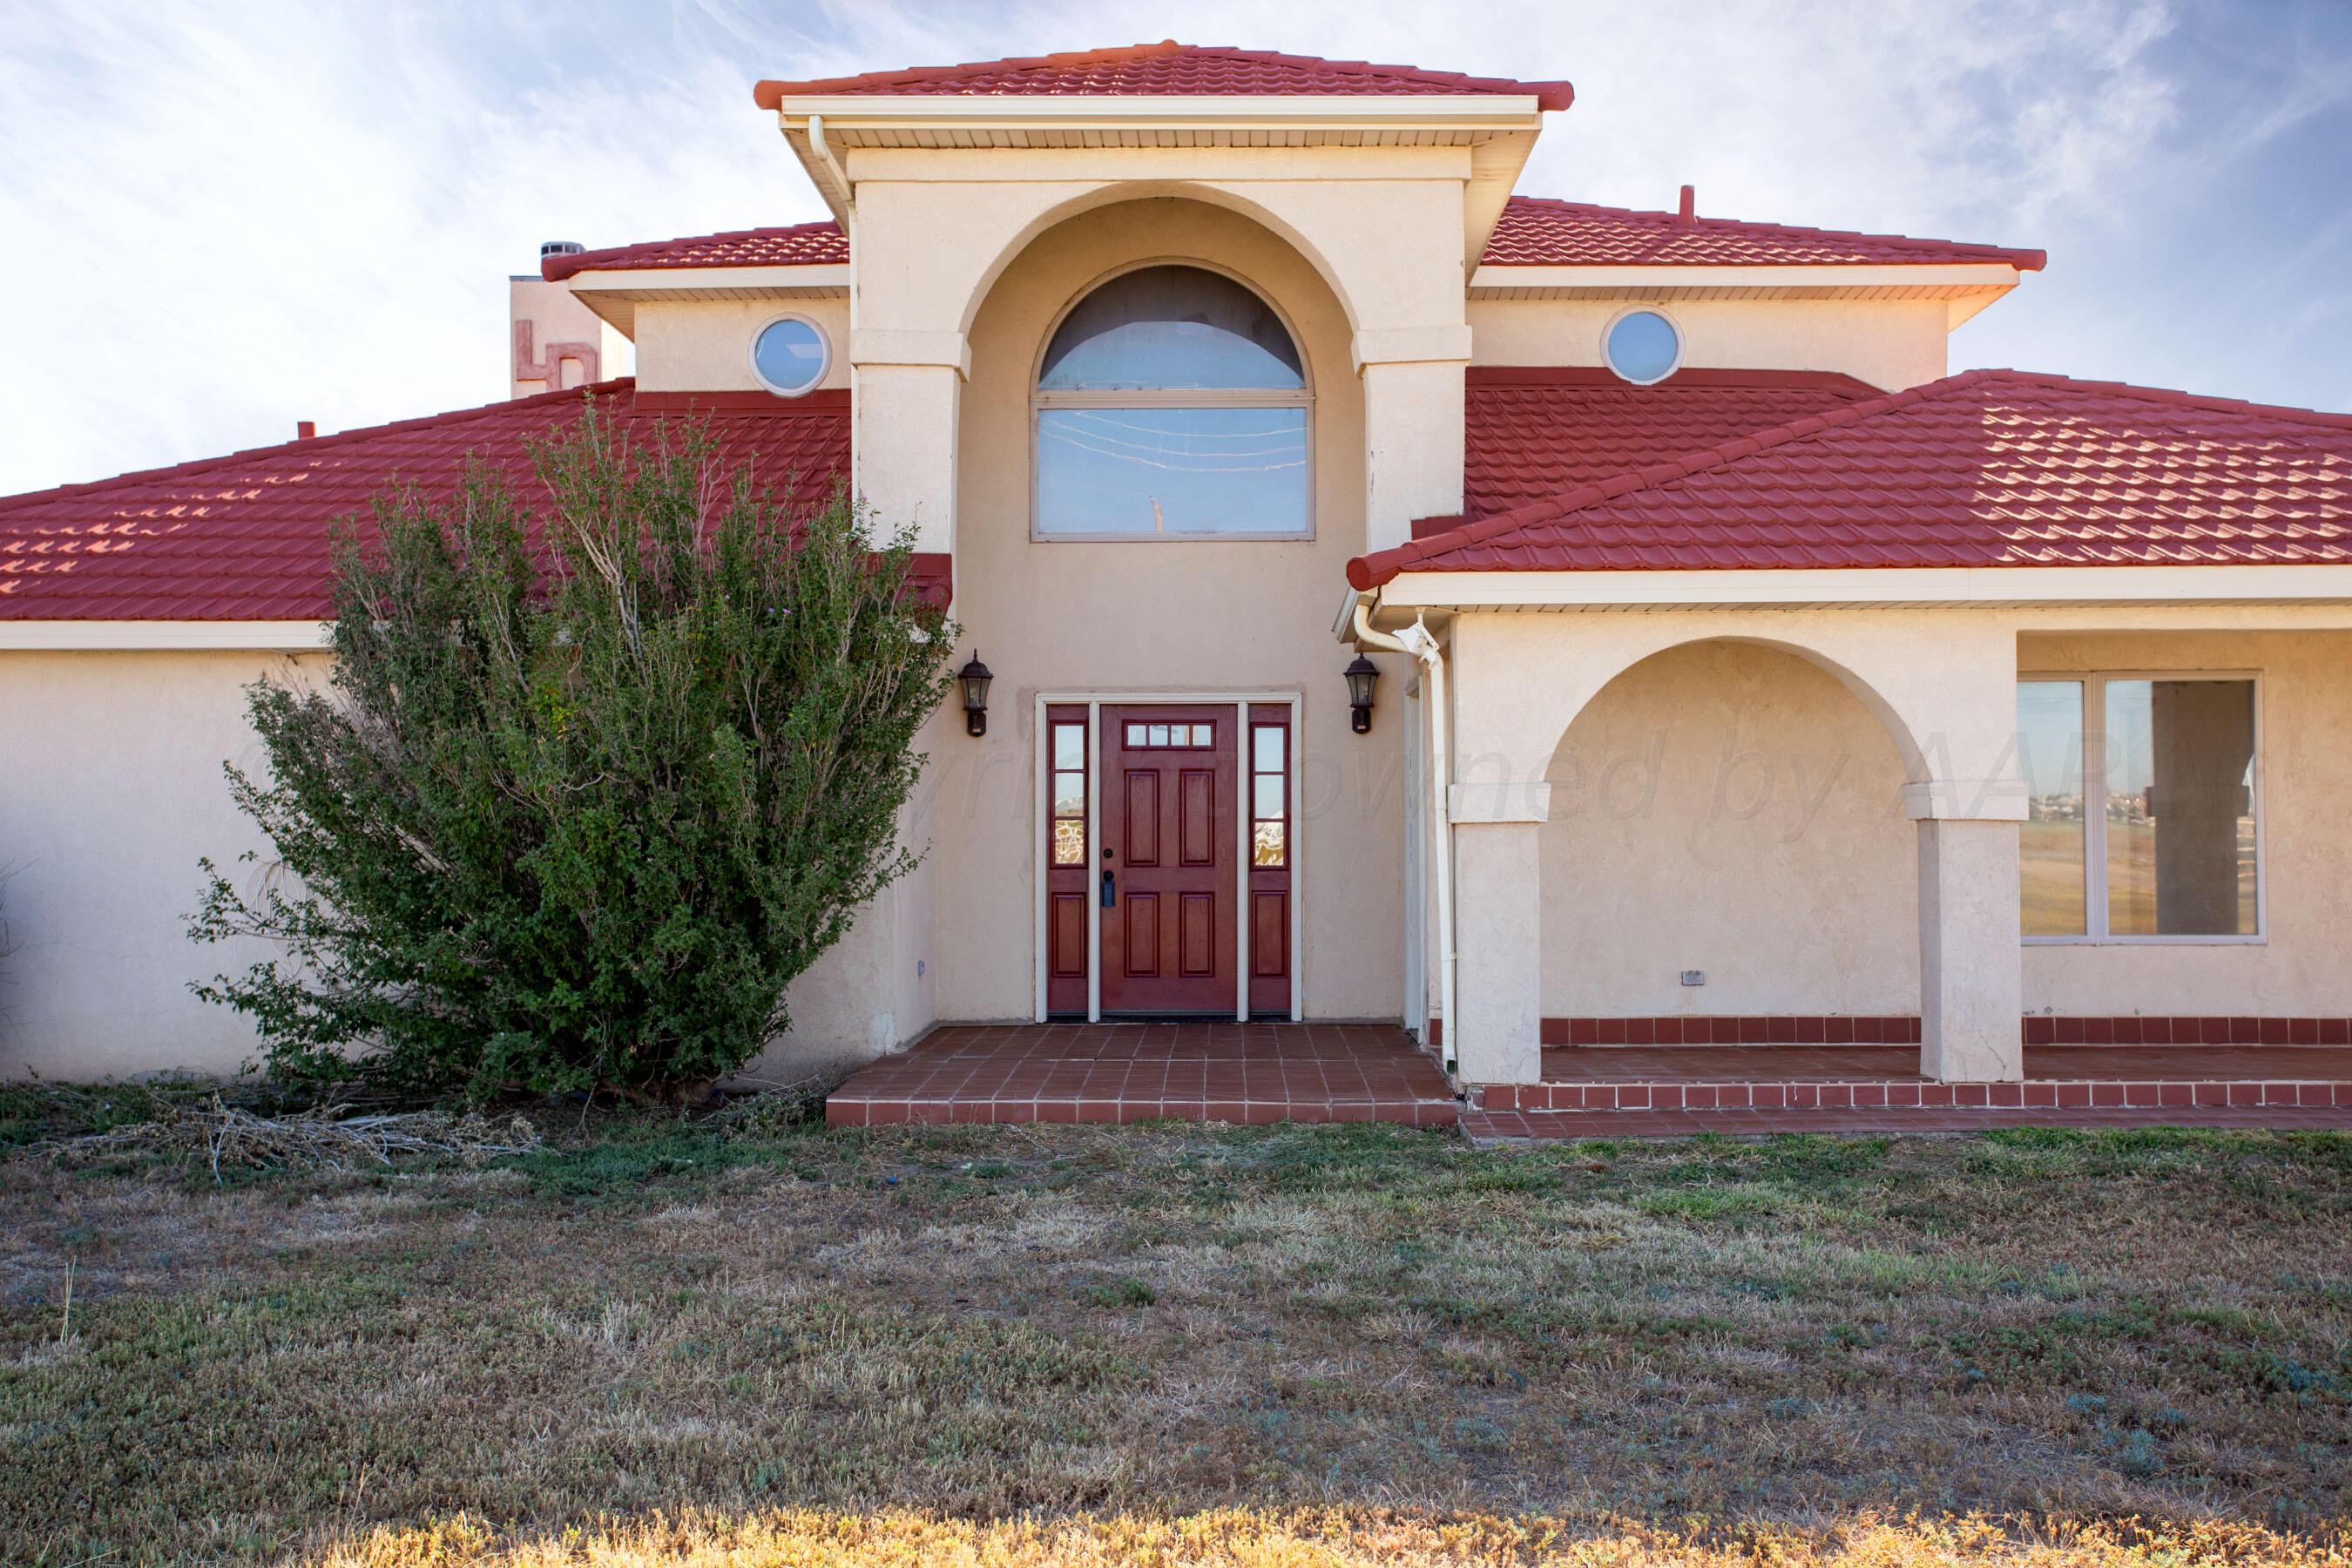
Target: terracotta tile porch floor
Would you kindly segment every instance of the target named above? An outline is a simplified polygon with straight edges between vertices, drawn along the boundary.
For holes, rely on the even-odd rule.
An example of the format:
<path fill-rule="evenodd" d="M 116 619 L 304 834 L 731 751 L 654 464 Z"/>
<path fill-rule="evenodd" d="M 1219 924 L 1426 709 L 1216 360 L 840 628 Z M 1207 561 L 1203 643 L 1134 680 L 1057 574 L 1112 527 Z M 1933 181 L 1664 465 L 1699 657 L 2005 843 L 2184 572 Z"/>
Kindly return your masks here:
<path fill-rule="evenodd" d="M 1166 1119 L 1237 1122 L 1382 1121 L 1433 1129 L 1455 1126 L 1461 1109 L 1433 1059 L 1393 1026 L 1183 1022 L 941 1026 L 907 1049 L 861 1068 L 826 1100 L 826 1121 L 833 1126 L 966 1122 L 1113 1122 Z"/>
<path fill-rule="evenodd" d="M 2024 1083 L 1930 1084 L 1917 1073 L 1916 1047 L 1873 1046 L 1570 1047 L 1545 1050 L 1541 1084 L 1475 1086 L 1468 1109 L 1455 1100 L 1433 1059 L 1401 1030 L 1383 1026 L 1198 1022 L 948 1026 L 856 1073 L 826 1100 L 830 1126 L 1183 1120 L 1254 1123 L 1366 1121 L 1463 1130 L 1478 1141 L 1791 1132 L 1961 1131 L 2005 1126 L 2107 1127 L 2155 1125 L 2352 1129 L 2352 1048 L 2300 1047 L 2026 1047 Z"/>

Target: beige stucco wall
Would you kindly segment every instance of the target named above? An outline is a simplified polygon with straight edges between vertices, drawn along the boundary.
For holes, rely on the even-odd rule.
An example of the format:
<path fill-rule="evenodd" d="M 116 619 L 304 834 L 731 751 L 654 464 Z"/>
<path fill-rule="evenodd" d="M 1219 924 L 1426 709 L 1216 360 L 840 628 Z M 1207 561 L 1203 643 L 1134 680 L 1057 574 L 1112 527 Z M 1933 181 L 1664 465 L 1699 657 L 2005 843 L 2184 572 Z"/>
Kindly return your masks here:
<path fill-rule="evenodd" d="M 32 1070 L 48 1079 L 82 1080 L 166 1070 L 231 1074 L 257 1052 L 254 1034 L 240 1015 L 196 1000 L 188 984 L 246 968 L 272 952 L 258 942 L 200 948 L 186 938 L 184 922 L 203 891 L 197 858 L 209 856 L 244 887 L 258 887 L 266 862 L 238 866 L 236 856 L 267 846 L 230 801 L 222 763 L 254 770 L 264 761 L 245 718 L 247 684 L 297 667 L 283 656 L 207 652 L 0 652 L 0 868 L 14 868 L 0 894 L 15 952 L 0 961 L 0 1078 Z M 795 1027 L 752 1065 L 752 1075 L 791 1082 L 823 1063 L 870 1057 L 906 1037 L 893 1014 L 897 912 L 887 900 L 795 984 L 790 996 Z M 324 679 L 322 658 L 299 660 L 302 679 Z"/>
<path fill-rule="evenodd" d="M 1939 378 L 1946 374 L 1949 313 L 1943 300 L 1677 300 L 1643 304 L 1673 319 L 1684 335 L 1684 364 L 1692 367 L 1831 371 L 1847 374 L 1883 389 L 1896 390 Z M 1468 305 L 1475 365 L 1602 365 L 1602 337 L 1612 320 L 1636 302 L 1624 300 L 1473 299 Z"/>
<path fill-rule="evenodd" d="M 2091 1015 L 2147 1014 L 2346 1016 L 2352 1005 L 2352 817 L 2346 809 L 2352 759 L 2352 631 L 2033 635 L 2020 638 L 2020 668 L 2034 672 L 2203 670 L 2255 672 L 2259 679 L 2259 750 L 2266 935 L 2260 944 L 2031 945 L 2024 949 L 2024 995 L 2028 1010 Z"/>
<path fill-rule="evenodd" d="M 1792 1013 L 1910 1013 L 1917 1008 L 1916 829 L 1902 809 L 1903 764 L 1883 726 L 1832 677 L 1790 654 L 1717 641 L 1678 647 L 1642 661 L 1607 686 L 1571 724 L 1550 767 L 1550 819 L 1542 826 L 1544 1015 L 1554 1016 Z M 1680 986 L 1684 969 L 1704 971 L 1704 987 Z"/>
<path fill-rule="evenodd" d="M 934 962 L 938 1016 L 960 1020 L 1027 1017 L 1033 1009 L 1037 801 L 1033 705 L 1039 690 L 1206 691 L 1302 690 L 1305 784 L 1298 824 L 1306 1012 L 1316 1017 L 1397 1017 L 1402 1010 L 1401 669 L 1391 663 L 1372 735 L 1350 733 L 1340 672 L 1348 654 L 1328 634 L 1348 558 L 1362 542 L 1362 399 L 1349 364 L 1348 322 L 1327 285 L 1293 248 L 1245 217 L 1199 203 L 1159 200 L 1094 210 L 1043 234 L 1003 273 L 977 314 L 971 333 L 971 376 L 961 401 L 956 616 L 997 677 L 988 737 L 976 741 L 946 724 L 935 742 Z M 1093 280 L 1131 261 L 1170 258 L 1200 259 L 1233 271 L 1265 294 L 1298 330 L 1313 382 L 1315 538 L 1310 542 L 1032 542 L 1029 380 L 1045 335 L 1061 310 Z"/>
<path fill-rule="evenodd" d="M 830 359 L 821 390 L 849 386 L 849 301 L 845 298 L 639 302 L 635 310 L 636 374 L 639 390 L 650 392 L 694 391 L 764 392 L 752 372 L 750 356 L 753 338 L 766 323 L 786 313 L 803 317 L 818 327 L 829 340 Z"/>
<path fill-rule="evenodd" d="M 208 856 L 246 887 L 260 867 L 236 865 L 236 856 L 263 843 L 231 803 L 222 763 L 256 767 L 259 747 L 245 722 L 245 685 L 291 662 L 282 657 L 246 653 L 60 653 L 4 651 L 0 665 L 0 865 L 16 868 L 0 891 L 16 951 L 0 963 L 0 1071 L 79 1080 L 160 1069 L 231 1072 L 257 1048 L 242 1016 L 195 1000 L 187 984 L 225 971 L 240 972 L 267 952 L 259 944 L 202 948 L 188 941 L 184 919 L 195 909 L 204 885 L 197 859 Z"/>
<path fill-rule="evenodd" d="M 1403 542 L 1412 519 L 1459 509 L 1461 369 L 1469 359 L 1461 245 L 1465 187 L 1474 170 L 1469 149 L 1437 145 L 1298 148 L 851 149 L 847 158 L 858 195 L 854 252 L 856 486 L 885 515 L 914 521 L 922 550 L 958 550 L 962 399 L 976 389 L 971 337 L 998 280 L 1047 231 L 1135 201 L 1175 199 L 1262 224 L 1323 279 L 1349 330 L 1339 362 L 1361 367 L 1367 436 L 1344 458 L 1365 471 L 1362 505 L 1377 544 Z"/>

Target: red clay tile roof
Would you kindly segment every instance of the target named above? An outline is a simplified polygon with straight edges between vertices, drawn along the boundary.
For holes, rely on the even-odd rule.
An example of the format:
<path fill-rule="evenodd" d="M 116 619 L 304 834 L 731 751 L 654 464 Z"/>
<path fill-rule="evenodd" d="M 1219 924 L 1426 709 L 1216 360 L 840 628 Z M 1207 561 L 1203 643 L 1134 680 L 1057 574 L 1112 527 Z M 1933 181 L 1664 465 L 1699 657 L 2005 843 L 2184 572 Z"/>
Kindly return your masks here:
<path fill-rule="evenodd" d="M 1513 196 L 1482 256 L 1482 266 L 1678 266 L 1867 265 L 1990 262 L 2037 271 L 2046 264 L 2046 252 L 1884 235 L 1870 235 L 1705 216 L 1685 219 L 1674 212 L 1631 210 L 1551 199 Z"/>
<path fill-rule="evenodd" d="M 444 494 L 455 488 L 469 453 L 503 468 L 522 496 L 539 493 L 523 443 L 576 417 L 584 394 L 573 389 L 0 500 L 0 620 L 307 620 L 331 612 L 330 520 L 366 512 L 372 494 L 396 480 Z M 761 482 L 827 487 L 850 466 L 849 395 L 820 392 L 791 402 L 764 397 L 712 399 L 708 426 L 726 462 L 749 465 Z M 622 430 L 649 441 L 657 419 L 681 417 L 683 399 L 637 395 L 632 381 L 624 378 L 590 388 Z"/>
<path fill-rule="evenodd" d="M 604 249 L 545 257 L 541 262 L 542 278 L 549 281 L 561 281 L 584 270 L 838 264 L 849 261 L 848 239 L 837 223 L 830 219 L 787 226 L 758 228 L 641 243 Z"/>
<path fill-rule="evenodd" d="M 2042 268 L 2044 252 L 1699 217 L 1686 226 L 1671 212 L 1639 212 L 1516 195 L 1510 198 L 1480 264 L 1498 266 L 1680 266 L 1864 265 L 2000 262 L 2029 271 Z M 840 263 L 848 260 L 847 240 L 837 224 L 828 220 L 782 227 L 760 228 L 642 243 L 542 259 L 542 277 L 555 282 L 589 269 L 664 268 Z"/>
<path fill-rule="evenodd" d="M 1465 518 L 1473 521 L 1606 479 L 1847 404 L 1880 396 L 1878 388 L 1835 373 L 1685 369 L 1652 386 L 1633 386 L 1602 367 L 1472 367 L 1467 371 L 1465 468 Z"/>
<path fill-rule="evenodd" d="M 1361 591 L 1412 572 L 2352 563 L 2352 417 L 2049 375 L 1988 369 L 1828 411 L 1349 562 L 1348 577 Z"/>
<path fill-rule="evenodd" d="M 1533 95 L 1545 110 L 1565 110 L 1572 100 L 1572 87 L 1565 81 L 1533 82 L 1235 48 L 1185 45 L 1166 39 L 1159 43 L 798 81 L 762 80 L 755 87 L 755 101 L 772 110 L 786 96 L 845 95 L 1072 96 L 1383 95 Z"/>

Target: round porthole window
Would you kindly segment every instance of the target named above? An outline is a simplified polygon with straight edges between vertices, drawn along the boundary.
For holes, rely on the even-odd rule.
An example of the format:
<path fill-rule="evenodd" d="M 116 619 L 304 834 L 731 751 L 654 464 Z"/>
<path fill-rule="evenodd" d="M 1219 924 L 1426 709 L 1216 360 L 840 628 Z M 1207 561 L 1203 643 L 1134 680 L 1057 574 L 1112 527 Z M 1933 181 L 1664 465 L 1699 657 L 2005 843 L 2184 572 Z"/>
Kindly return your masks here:
<path fill-rule="evenodd" d="M 828 367 L 829 347 L 824 334 L 814 323 L 797 316 L 785 316 L 767 323 L 757 332 L 751 346 L 751 367 L 756 377 L 767 389 L 781 395 L 796 396 L 814 389 L 823 379 Z"/>
<path fill-rule="evenodd" d="M 1610 325 L 1604 336 L 1604 355 L 1611 369 L 1622 378 L 1638 384 L 1648 384 L 1664 380 L 1678 367 L 1683 349 L 1678 330 L 1665 316 L 1653 310 L 1633 310 L 1618 316 Z"/>

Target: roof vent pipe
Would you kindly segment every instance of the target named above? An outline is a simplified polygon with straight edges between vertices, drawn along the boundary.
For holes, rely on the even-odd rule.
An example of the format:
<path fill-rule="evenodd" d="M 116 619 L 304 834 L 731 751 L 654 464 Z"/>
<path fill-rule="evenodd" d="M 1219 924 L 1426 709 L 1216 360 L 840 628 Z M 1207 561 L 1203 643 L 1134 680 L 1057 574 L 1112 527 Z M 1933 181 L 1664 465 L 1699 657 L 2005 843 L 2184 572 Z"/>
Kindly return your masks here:
<path fill-rule="evenodd" d="M 1695 188 L 1693 184 L 1685 184 L 1680 186 L 1677 222 L 1681 226 L 1696 226 Z"/>
<path fill-rule="evenodd" d="M 540 247 L 540 255 L 542 259 L 551 257 L 584 254 L 585 247 L 582 242 L 568 240 L 550 240 L 542 243 Z"/>

